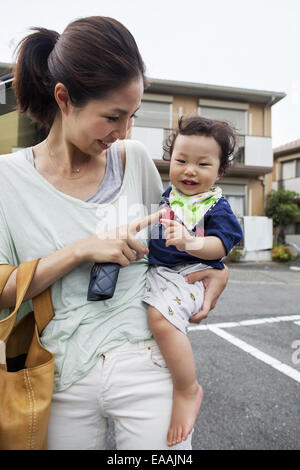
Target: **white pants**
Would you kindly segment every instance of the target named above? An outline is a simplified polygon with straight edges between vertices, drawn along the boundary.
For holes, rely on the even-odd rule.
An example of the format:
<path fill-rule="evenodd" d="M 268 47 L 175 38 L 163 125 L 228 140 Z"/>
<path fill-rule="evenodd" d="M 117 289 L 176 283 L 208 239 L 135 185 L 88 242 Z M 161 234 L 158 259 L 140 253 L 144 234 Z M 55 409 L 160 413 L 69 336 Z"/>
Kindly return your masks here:
<path fill-rule="evenodd" d="M 128 342 L 121 346 L 113 349 L 100 358 L 98 362 L 88 375 L 65 390 L 54 394 L 51 407 L 48 434 L 48 450 L 58 449 L 103 450 L 106 446 L 107 419 L 114 421 L 116 444 L 118 450 L 141 450 L 146 449 L 191 450 L 191 433 L 187 440 L 175 446 L 169 447 L 166 444 L 167 433 L 170 421 L 172 406 L 172 393 L 173 389 L 171 377 L 163 358 L 155 341 L 152 339 L 132 344 Z"/>

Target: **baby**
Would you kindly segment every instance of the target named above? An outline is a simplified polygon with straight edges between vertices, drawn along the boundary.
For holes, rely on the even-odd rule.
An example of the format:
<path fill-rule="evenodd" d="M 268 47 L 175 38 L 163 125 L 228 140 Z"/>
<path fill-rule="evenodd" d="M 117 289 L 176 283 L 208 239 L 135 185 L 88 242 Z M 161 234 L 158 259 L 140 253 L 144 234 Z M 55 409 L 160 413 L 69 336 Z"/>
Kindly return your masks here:
<path fill-rule="evenodd" d="M 223 175 L 235 147 L 235 131 L 225 122 L 206 119 L 192 115 L 180 118 L 178 127 L 169 138 L 166 148 L 170 158 L 170 177 L 171 185 L 163 194 L 160 209 L 165 208 L 165 216 L 152 229 L 149 247 L 149 266 L 147 277 L 146 291 L 143 299 L 148 305 L 148 320 L 149 326 L 171 373 L 173 384 L 173 409 L 166 443 L 171 446 L 185 440 L 193 428 L 202 402 L 203 391 L 196 378 L 192 349 L 186 333 L 190 317 L 200 311 L 204 296 L 204 288 L 202 280 L 189 285 L 184 277 L 189 273 L 209 268 L 225 269 L 222 260 L 241 239 L 243 235 L 241 228 L 227 201 L 222 195 L 221 188 L 213 185 Z"/>

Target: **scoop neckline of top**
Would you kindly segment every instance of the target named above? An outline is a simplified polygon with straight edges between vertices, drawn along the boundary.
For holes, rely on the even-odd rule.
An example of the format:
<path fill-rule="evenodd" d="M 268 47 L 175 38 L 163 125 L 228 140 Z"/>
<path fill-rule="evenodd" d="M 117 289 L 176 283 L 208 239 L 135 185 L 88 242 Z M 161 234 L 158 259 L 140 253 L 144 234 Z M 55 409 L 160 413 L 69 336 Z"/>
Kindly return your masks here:
<path fill-rule="evenodd" d="M 66 199 L 83 207 L 87 208 L 91 207 L 95 208 L 108 206 L 114 203 L 121 195 L 124 190 L 125 186 L 127 182 L 128 174 L 128 160 L 127 143 L 124 142 L 126 159 L 125 164 L 125 169 L 122 184 L 119 191 L 111 201 L 105 203 L 101 203 L 89 202 L 76 198 L 65 193 L 60 191 L 38 172 L 34 165 L 31 164 L 26 158 L 23 160 L 28 166 L 31 170 L 36 176 L 36 177 L 42 181 L 45 186 L 57 195 Z M 32 146 L 25 149 L 26 151 L 30 151 L 34 160 L 33 148 Z"/>

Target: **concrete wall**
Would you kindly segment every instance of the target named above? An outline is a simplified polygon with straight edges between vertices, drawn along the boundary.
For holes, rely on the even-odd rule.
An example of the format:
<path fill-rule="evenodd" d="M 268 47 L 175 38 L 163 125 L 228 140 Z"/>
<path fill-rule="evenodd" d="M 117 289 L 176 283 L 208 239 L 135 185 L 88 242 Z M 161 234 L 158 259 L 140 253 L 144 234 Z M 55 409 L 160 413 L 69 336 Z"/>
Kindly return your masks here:
<path fill-rule="evenodd" d="M 300 250 L 300 235 L 298 234 L 289 234 L 291 235 L 286 234 L 285 237 L 286 244 L 287 243 L 292 243 L 296 244 L 299 248 Z"/>
<path fill-rule="evenodd" d="M 272 139 L 268 137 L 250 136 L 246 136 L 245 139 L 245 160 L 244 158 L 245 165 L 252 166 L 272 167 L 273 165 Z"/>
<path fill-rule="evenodd" d="M 198 98 L 193 96 L 183 95 L 174 95 L 173 99 L 172 108 L 172 126 L 175 127 L 177 126 L 179 116 L 183 114 L 183 115 L 186 114 L 197 113 L 198 109 Z"/>
<path fill-rule="evenodd" d="M 264 250 L 268 250 L 272 248 L 273 242 L 273 224 L 272 219 L 265 217 L 243 217 L 244 229 L 244 251 L 247 252 Z"/>
<path fill-rule="evenodd" d="M 258 136 L 264 136 L 264 120 L 263 105 L 253 103 L 249 103 L 248 118 L 248 131 L 249 135 Z M 251 126 L 251 122 L 252 120 L 252 124 Z M 251 133 L 251 129 L 252 127 L 252 131 Z M 252 117 L 249 116 L 252 115 Z"/>
<path fill-rule="evenodd" d="M 247 205 L 247 214 L 250 216 L 264 216 L 264 187 L 262 181 L 253 178 L 249 180 L 248 184 Z"/>

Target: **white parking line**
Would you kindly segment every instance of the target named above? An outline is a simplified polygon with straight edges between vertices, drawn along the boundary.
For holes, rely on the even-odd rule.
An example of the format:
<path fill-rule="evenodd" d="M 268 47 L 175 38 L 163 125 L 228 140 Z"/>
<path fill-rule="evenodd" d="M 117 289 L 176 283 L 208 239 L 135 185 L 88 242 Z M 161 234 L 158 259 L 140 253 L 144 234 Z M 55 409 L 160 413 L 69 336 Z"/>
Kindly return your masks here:
<path fill-rule="evenodd" d="M 230 328 L 240 326 L 250 326 L 267 323 L 283 322 L 288 321 L 292 321 L 296 323 L 297 320 L 300 320 L 300 315 L 284 315 L 286 316 L 269 317 L 254 319 L 245 320 L 238 322 L 227 322 L 211 324 L 201 325 L 195 325 L 188 327 L 188 331 L 199 330 L 204 330 L 211 329 L 211 327 L 224 328 Z"/>
<path fill-rule="evenodd" d="M 300 315 L 285 315 L 287 316 L 270 317 L 258 319 L 243 320 L 239 322 L 230 322 L 218 323 L 207 325 L 197 325 L 189 327 L 187 331 L 202 330 L 208 330 L 212 332 L 248 353 L 259 360 L 288 376 L 300 384 L 300 372 L 297 370 L 283 363 L 269 355 L 243 341 L 223 330 L 229 328 L 233 328 L 239 326 L 251 326 L 260 324 L 280 322 L 292 321 L 298 325 L 300 325 Z"/>
<path fill-rule="evenodd" d="M 284 281 L 270 280 L 266 281 L 258 280 L 232 280 L 234 279 L 230 280 L 229 279 L 228 283 L 248 284 L 253 284 L 280 285 L 289 285 L 289 287 L 294 286 L 299 286 L 300 284 L 299 282 L 297 282 L 289 283 L 283 280 Z"/>
<path fill-rule="evenodd" d="M 267 364 L 298 382 L 300 383 L 300 372 L 268 355 L 256 348 L 241 340 L 217 327 L 212 326 L 209 331 L 211 331 L 249 354 L 261 361 Z"/>

